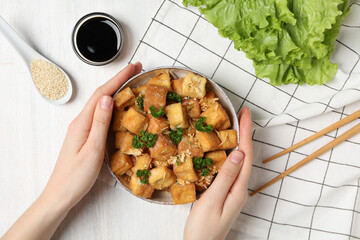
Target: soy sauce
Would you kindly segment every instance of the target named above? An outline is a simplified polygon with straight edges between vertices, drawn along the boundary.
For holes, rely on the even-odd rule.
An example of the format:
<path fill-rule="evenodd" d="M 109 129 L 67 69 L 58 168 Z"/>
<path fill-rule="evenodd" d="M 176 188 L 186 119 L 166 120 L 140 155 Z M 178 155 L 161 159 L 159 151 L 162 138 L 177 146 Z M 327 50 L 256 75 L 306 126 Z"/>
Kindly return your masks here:
<path fill-rule="evenodd" d="M 89 19 L 80 26 L 77 33 L 76 40 L 76 44 L 80 53 L 85 58 L 91 61 L 96 62 L 104 62 L 109 60 L 116 56 L 120 49 L 121 41 L 121 35 L 118 28 L 115 23 L 108 19 L 104 17 L 96 17 Z"/>

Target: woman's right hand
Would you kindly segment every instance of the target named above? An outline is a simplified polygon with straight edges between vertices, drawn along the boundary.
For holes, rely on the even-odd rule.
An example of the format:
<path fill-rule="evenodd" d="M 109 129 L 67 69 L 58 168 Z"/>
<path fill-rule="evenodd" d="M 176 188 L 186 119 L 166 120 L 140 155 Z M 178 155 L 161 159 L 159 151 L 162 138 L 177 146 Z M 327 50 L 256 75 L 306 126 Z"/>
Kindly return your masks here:
<path fill-rule="evenodd" d="M 248 182 L 251 172 L 253 155 L 252 146 L 251 114 L 249 108 L 243 108 L 239 114 L 240 122 L 240 139 L 239 150 L 233 152 L 229 155 L 216 178 L 210 187 L 196 203 L 189 215 L 185 226 L 184 235 L 184 239 L 194 239 L 198 240 L 205 239 L 224 239 L 230 230 L 246 201 L 248 196 Z"/>
<path fill-rule="evenodd" d="M 97 89 L 78 116 L 72 122 L 69 127 L 55 167 L 46 187 L 40 196 L 32 205 L 17 221 L 1 239 L 50 239 L 53 233 L 71 208 L 91 189 L 97 178 L 103 163 L 106 139 L 111 119 L 113 106 L 113 100 L 112 96 L 124 82 L 141 71 L 142 66 L 139 62 L 135 64 L 130 64 L 105 84 Z"/>

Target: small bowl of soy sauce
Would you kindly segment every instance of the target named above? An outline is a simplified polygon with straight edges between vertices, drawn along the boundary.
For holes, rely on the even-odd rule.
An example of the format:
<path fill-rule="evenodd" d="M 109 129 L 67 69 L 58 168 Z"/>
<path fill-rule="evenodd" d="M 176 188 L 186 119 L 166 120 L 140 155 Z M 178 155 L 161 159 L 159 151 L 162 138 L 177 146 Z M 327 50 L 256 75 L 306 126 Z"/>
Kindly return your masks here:
<path fill-rule="evenodd" d="M 86 63 L 98 66 L 108 64 L 116 59 L 122 51 L 125 41 L 125 37 L 123 29 L 120 23 L 112 16 L 105 13 L 95 12 L 86 15 L 77 22 L 72 33 L 72 42 L 73 50 L 80 59 Z"/>

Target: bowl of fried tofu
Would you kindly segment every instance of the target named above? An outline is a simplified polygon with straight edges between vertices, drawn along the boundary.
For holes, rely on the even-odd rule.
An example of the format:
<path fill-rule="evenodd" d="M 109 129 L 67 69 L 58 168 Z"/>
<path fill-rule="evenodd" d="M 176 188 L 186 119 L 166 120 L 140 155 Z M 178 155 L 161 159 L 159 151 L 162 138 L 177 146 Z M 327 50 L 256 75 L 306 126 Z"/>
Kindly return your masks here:
<path fill-rule="evenodd" d="M 153 203 L 169 205 L 178 204 L 186 204 L 195 202 L 212 183 L 230 152 L 238 147 L 239 135 L 239 127 L 237 114 L 231 102 L 219 85 L 199 72 L 181 67 L 163 67 L 149 70 L 136 75 L 123 84 L 121 88 L 114 94 L 114 111 L 106 145 L 105 160 L 111 174 L 124 189 L 137 197 Z"/>

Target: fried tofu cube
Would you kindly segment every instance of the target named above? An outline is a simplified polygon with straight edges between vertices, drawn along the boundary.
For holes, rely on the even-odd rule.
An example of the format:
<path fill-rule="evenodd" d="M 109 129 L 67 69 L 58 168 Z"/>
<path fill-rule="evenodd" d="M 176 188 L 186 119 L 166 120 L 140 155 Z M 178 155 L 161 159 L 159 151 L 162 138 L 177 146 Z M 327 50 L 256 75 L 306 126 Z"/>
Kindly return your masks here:
<path fill-rule="evenodd" d="M 122 121 L 126 113 L 126 111 L 121 111 L 116 108 L 114 108 L 114 110 L 112 122 L 113 131 L 118 132 L 122 132 L 126 131 L 126 128 L 122 125 Z"/>
<path fill-rule="evenodd" d="M 201 99 L 200 103 L 201 111 L 205 111 L 214 103 L 218 101 L 218 99 L 213 91 L 208 91 L 210 92 L 206 93 L 205 97 L 202 99 Z"/>
<path fill-rule="evenodd" d="M 199 141 L 204 152 L 212 151 L 217 150 L 221 142 L 217 136 L 217 134 L 213 132 L 209 133 L 205 132 L 201 132 L 197 131 L 196 133 L 196 137 Z"/>
<path fill-rule="evenodd" d="M 193 157 L 198 157 L 202 158 L 204 154 L 204 152 L 199 142 L 196 138 L 190 138 L 187 136 L 183 136 L 182 139 L 178 145 L 178 152 L 191 155 Z"/>
<path fill-rule="evenodd" d="M 196 200 L 196 191 L 194 183 L 184 185 L 176 184 L 178 183 L 171 185 L 170 191 L 173 201 L 175 205 L 179 204 L 183 204 L 195 202 Z"/>
<path fill-rule="evenodd" d="M 225 150 L 230 149 L 237 147 L 238 143 L 237 138 L 237 134 L 236 130 L 232 129 L 228 129 L 230 130 L 223 130 L 218 132 L 218 136 L 221 142 L 220 146 L 219 144 L 219 149 Z"/>
<path fill-rule="evenodd" d="M 142 149 L 136 149 L 132 147 L 132 140 L 134 136 L 134 135 L 129 132 L 116 132 L 115 135 L 115 147 L 125 154 L 137 156 L 142 154 Z"/>
<path fill-rule="evenodd" d="M 182 101 L 182 106 L 185 108 L 188 115 L 191 119 L 196 119 L 200 118 L 200 113 L 201 113 L 200 109 L 200 105 L 198 101 L 195 99 L 187 99 Z"/>
<path fill-rule="evenodd" d="M 110 159 L 110 167 L 112 171 L 115 175 L 120 176 L 122 175 L 132 167 L 131 157 L 123 153 L 119 150 L 112 155 Z"/>
<path fill-rule="evenodd" d="M 222 106 L 221 107 L 220 103 L 216 102 L 217 103 L 212 104 L 206 111 L 201 114 L 201 116 L 206 118 L 205 122 L 207 126 L 208 125 L 213 125 L 213 128 L 216 129 L 220 128 L 229 118 L 226 112 Z"/>
<path fill-rule="evenodd" d="M 132 139 L 134 135 L 128 132 L 116 132 L 115 135 L 115 147 L 116 149 L 120 149 L 123 144 L 124 146 L 124 143 L 129 139 L 133 140 Z"/>
<path fill-rule="evenodd" d="M 170 82 L 171 78 L 169 72 L 163 72 L 153 77 L 148 80 L 148 84 L 151 85 L 161 86 L 165 87 L 169 90 L 171 90 L 171 84 Z"/>
<path fill-rule="evenodd" d="M 158 161 L 165 161 L 171 156 L 176 155 L 177 151 L 177 147 L 167 135 L 159 134 L 157 137 L 155 145 L 151 148 L 149 148 L 151 158 L 152 158 Z"/>
<path fill-rule="evenodd" d="M 207 79 L 198 75 L 191 73 L 190 73 L 185 76 L 182 87 L 182 93 L 184 96 L 188 96 L 188 97 L 201 99 L 205 97 L 206 93 L 206 88 Z"/>
<path fill-rule="evenodd" d="M 138 104 L 134 101 L 134 103 L 128 107 L 128 109 L 132 108 L 138 112 L 138 113 L 145 114 L 145 112 L 140 108 Z"/>
<path fill-rule="evenodd" d="M 153 187 L 149 184 L 145 184 L 141 183 L 140 179 L 135 175 L 137 174 L 133 174 L 131 177 L 129 185 L 129 189 L 132 191 L 135 196 L 137 196 L 145 198 L 151 198 L 152 195 L 154 191 L 154 187 Z"/>
<path fill-rule="evenodd" d="M 147 116 L 149 120 L 149 125 L 147 129 L 148 132 L 151 133 L 155 134 L 159 134 L 170 129 L 169 125 L 168 120 L 164 117 L 155 118 L 150 114 L 152 113 L 148 113 Z"/>
<path fill-rule="evenodd" d="M 115 105 L 119 110 L 123 109 L 127 106 L 131 105 L 135 99 L 135 96 L 131 89 L 128 87 L 122 90 L 114 96 Z"/>
<path fill-rule="evenodd" d="M 131 156 L 132 165 L 134 166 L 136 163 L 136 157 L 138 156 L 131 155 L 130 158 Z"/>
<path fill-rule="evenodd" d="M 140 94 L 144 96 L 145 95 L 145 91 L 147 87 L 147 85 L 142 85 L 137 87 L 133 89 L 132 90 L 132 91 L 137 98 Z"/>
<path fill-rule="evenodd" d="M 122 125 L 128 130 L 133 133 L 138 134 L 140 134 L 141 131 L 146 131 L 146 130 L 148 126 L 148 122 L 149 120 L 143 115 L 135 110 L 134 108 L 130 108 L 126 113 L 122 121 Z"/>
<path fill-rule="evenodd" d="M 137 170 L 142 170 L 144 169 L 149 170 L 152 160 L 149 154 L 143 154 L 141 155 L 136 157 L 136 159 L 134 167 L 132 167 L 132 171 L 136 174 Z"/>
<path fill-rule="evenodd" d="M 220 130 L 226 130 L 230 128 L 231 127 L 231 123 L 229 118 L 217 129 Z"/>
<path fill-rule="evenodd" d="M 166 98 L 168 90 L 166 87 L 153 85 L 148 85 L 145 91 L 144 104 L 144 111 L 147 112 L 148 112 L 151 105 L 155 106 L 157 110 L 158 109 L 161 107 L 163 107 L 164 108 L 166 104 Z"/>
<path fill-rule="evenodd" d="M 208 91 L 205 96 L 205 98 L 204 96 L 205 100 L 210 101 L 207 103 L 210 103 L 215 100 L 217 100 L 217 98 L 214 92 L 212 91 Z"/>
<path fill-rule="evenodd" d="M 209 152 L 205 154 L 205 158 L 209 158 L 213 161 L 212 172 L 217 173 L 219 172 L 221 168 L 227 157 L 226 152 L 222 150 L 218 151 Z"/>
<path fill-rule="evenodd" d="M 178 79 L 176 79 L 171 81 L 171 85 L 174 92 L 178 94 L 182 97 L 183 97 L 182 91 L 182 87 L 184 79 L 182 78 Z"/>
<path fill-rule="evenodd" d="M 165 167 L 169 167 L 172 165 L 167 161 L 153 161 L 152 163 L 154 167 L 164 166 Z"/>
<path fill-rule="evenodd" d="M 197 178 L 198 178 L 195 170 L 193 166 L 193 158 L 191 157 L 192 156 L 186 155 L 184 162 L 178 161 L 173 165 L 173 170 L 177 178 L 181 179 L 185 181 L 193 182 L 197 180 Z"/>
<path fill-rule="evenodd" d="M 196 133 L 196 131 L 195 124 L 197 120 L 194 120 L 190 119 L 189 122 L 189 127 L 185 129 L 184 130 L 184 135 L 195 135 Z"/>
<path fill-rule="evenodd" d="M 197 181 L 195 182 L 194 183 L 197 191 L 201 192 L 205 190 L 209 187 L 212 182 L 214 178 L 214 176 L 213 174 L 209 174 L 206 176 L 201 176 L 199 173 L 199 177 Z"/>
<path fill-rule="evenodd" d="M 149 184 L 155 188 L 155 189 L 160 190 L 168 188 L 173 184 L 175 183 L 177 178 L 173 171 L 168 168 L 163 166 L 159 166 L 150 170 Z"/>
<path fill-rule="evenodd" d="M 126 181 L 129 182 L 130 179 L 127 177 L 130 177 L 134 174 L 131 169 L 129 170 L 127 170 L 124 175 Z"/>
<path fill-rule="evenodd" d="M 165 111 L 165 113 L 170 123 L 170 128 L 174 130 L 177 128 L 186 128 L 190 125 L 188 123 L 187 114 L 185 109 L 184 106 L 183 108 L 181 103 L 176 103 L 166 106 Z"/>

